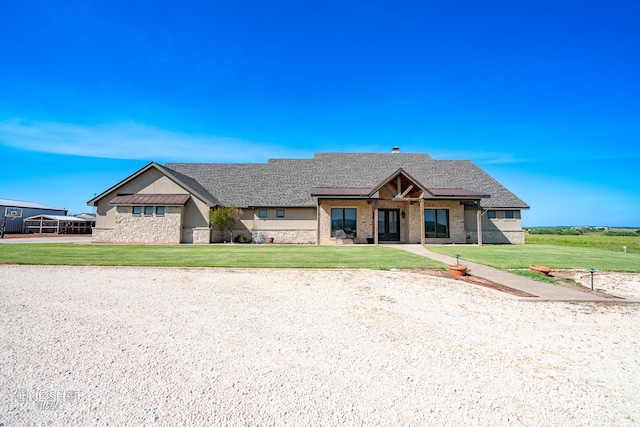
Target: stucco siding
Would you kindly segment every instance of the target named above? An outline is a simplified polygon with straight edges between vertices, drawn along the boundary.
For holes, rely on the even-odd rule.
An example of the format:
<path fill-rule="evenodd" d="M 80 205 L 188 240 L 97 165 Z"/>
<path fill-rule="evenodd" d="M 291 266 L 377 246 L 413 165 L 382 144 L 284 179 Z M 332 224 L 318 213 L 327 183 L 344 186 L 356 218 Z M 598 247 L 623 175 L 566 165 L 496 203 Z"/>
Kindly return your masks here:
<path fill-rule="evenodd" d="M 146 216 L 132 216 L 132 206 L 110 206 L 109 201 L 119 194 L 184 194 L 188 191 L 158 170 L 151 168 L 136 177 L 100 199 L 97 205 L 96 226 L 93 231 L 92 241 L 97 242 L 126 243 L 204 243 L 208 243 L 210 239 L 208 216 L 209 208 L 205 202 L 193 196 L 188 200 L 184 207 L 165 206 L 165 215 L 157 218 Z M 163 238 L 159 234 L 166 230 L 167 235 Z"/>
<path fill-rule="evenodd" d="M 253 209 L 243 209 L 239 219 L 236 223 L 233 230 L 233 236 L 239 235 L 243 235 L 250 237 L 254 222 L 253 219 Z M 211 229 L 210 242 L 213 243 L 228 242 L 230 238 L 228 231 L 223 231 L 218 227 L 212 224 Z"/>
<path fill-rule="evenodd" d="M 316 209 L 307 207 L 301 208 L 267 208 L 243 209 L 240 219 L 236 224 L 233 231 L 233 235 L 243 235 L 251 238 L 253 243 L 267 243 L 270 238 L 276 243 L 289 244 L 314 244 L 316 240 Z M 213 226 L 211 236 L 211 243 L 229 241 L 229 232 L 224 232 Z M 267 209 L 267 218 L 258 218 L 259 209 Z M 284 210 L 286 218 L 276 218 L 276 210 Z"/>
<path fill-rule="evenodd" d="M 253 212 L 253 227 L 251 231 L 252 240 L 256 243 L 266 243 L 269 239 L 273 239 L 274 243 L 295 244 L 315 244 L 317 239 L 316 225 L 317 221 L 316 209 L 313 207 L 290 208 L 285 207 L 281 208 L 257 208 Z M 267 218 L 259 218 L 259 211 L 262 209 L 266 210 Z M 284 211 L 284 218 L 276 218 L 276 213 L 279 209 Z"/>
<path fill-rule="evenodd" d="M 96 208 L 96 228 L 101 229 L 112 229 L 115 224 L 115 218 L 116 214 L 115 207 L 108 204 L 108 202 L 111 198 L 115 196 L 115 194 L 106 197 L 98 202 Z"/>
<path fill-rule="evenodd" d="M 313 207 L 304 207 L 302 208 L 255 208 L 253 211 L 253 229 L 258 230 L 316 230 L 316 209 Z M 285 218 L 276 218 L 276 210 L 283 210 Z M 267 218 L 259 218 L 259 211 L 262 209 L 266 210 Z"/>
<path fill-rule="evenodd" d="M 492 244 L 524 244 L 524 232 L 522 228 L 521 210 L 512 210 L 514 218 L 505 218 L 504 210 L 496 210 L 496 218 L 492 219 L 487 217 L 487 212 L 483 211 L 481 222 L 482 226 L 482 237 L 483 243 Z M 465 212 L 466 243 L 478 243 L 477 226 L 477 210 L 468 208 Z"/>
<path fill-rule="evenodd" d="M 183 222 L 183 226 L 188 228 L 209 227 L 209 206 L 204 202 L 192 196 L 185 205 Z"/>
<path fill-rule="evenodd" d="M 482 237 L 485 244 L 525 244 L 525 231 L 483 231 Z M 477 231 L 467 231 L 467 243 L 476 244 L 478 241 Z"/>
<path fill-rule="evenodd" d="M 98 203 L 97 209 L 96 228 L 113 228 L 116 223 L 116 206 L 109 205 L 109 201 L 119 194 L 133 194 L 137 193 L 144 194 L 169 194 L 188 193 L 185 189 L 178 185 L 156 169 L 149 169 L 138 176 L 100 199 Z M 187 223 L 191 224 L 191 220 Z M 190 226 L 198 226 L 194 224 Z"/>

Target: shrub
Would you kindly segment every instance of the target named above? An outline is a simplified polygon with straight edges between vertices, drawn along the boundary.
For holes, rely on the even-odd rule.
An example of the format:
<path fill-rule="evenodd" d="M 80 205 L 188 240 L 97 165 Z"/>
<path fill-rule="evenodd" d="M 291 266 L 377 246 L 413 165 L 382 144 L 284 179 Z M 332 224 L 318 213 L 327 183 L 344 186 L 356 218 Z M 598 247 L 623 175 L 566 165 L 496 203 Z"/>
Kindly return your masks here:
<path fill-rule="evenodd" d="M 233 230 L 237 221 L 240 218 L 242 211 L 233 205 L 227 207 L 221 206 L 211 210 L 209 216 L 210 224 L 214 225 L 218 227 L 223 231 L 228 231 L 230 235 L 229 241 L 233 241 Z"/>
<path fill-rule="evenodd" d="M 603 233 L 603 235 L 608 236 L 632 236 L 634 237 L 639 235 L 638 230 L 638 231 L 634 232 L 628 231 L 607 231 Z"/>
<path fill-rule="evenodd" d="M 530 234 L 539 234 L 560 235 L 582 235 L 583 233 L 582 229 L 564 228 L 532 228 L 528 230 Z"/>
<path fill-rule="evenodd" d="M 233 240 L 236 243 L 249 243 L 251 242 L 251 238 L 241 234 L 239 234 L 235 236 Z"/>

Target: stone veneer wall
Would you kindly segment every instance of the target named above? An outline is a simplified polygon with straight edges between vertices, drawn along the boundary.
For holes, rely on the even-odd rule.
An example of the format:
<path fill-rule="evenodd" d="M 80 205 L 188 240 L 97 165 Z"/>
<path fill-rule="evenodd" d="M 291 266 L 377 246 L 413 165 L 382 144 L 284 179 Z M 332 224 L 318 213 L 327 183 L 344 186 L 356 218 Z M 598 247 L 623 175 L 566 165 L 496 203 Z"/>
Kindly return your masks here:
<path fill-rule="evenodd" d="M 483 243 L 490 244 L 525 244 L 525 234 L 524 230 L 520 231 L 482 231 Z M 466 231 L 467 237 L 466 243 L 478 243 L 478 237 L 477 232 L 471 231 Z"/>
<path fill-rule="evenodd" d="M 193 234 L 192 243 L 197 244 L 209 244 L 211 240 L 211 229 L 208 227 L 194 227 L 192 233 Z"/>
<path fill-rule="evenodd" d="M 421 217 L 420 216 L 420 207 L 419 202 L 406 202 L 406 204 L 403 208 L 406 214 L 406 218 L 401 220 L 402 228 L 406 230 L 406 235 L 407 237 L 405 241 L 408 243 L 419 244 L 420 242 L 420 233 L 421 229 L 420 224 Z"/>
<path fill-rule="evenodd" d="M 462 244 L 466 243 L 467 234 L 465 230 L 464 217 L 464 206 L 457 201 L 425 201 L 424 205 L 425 209 L 449 209 L 449 238 L 425 238 L 425 244 L 453 243 Z"/>
<path fill-rule="evenodd" d="M 320 244 L 341 244 L 346 242 L 342 239 L 338 239 L 331 237 L 331 208 L 357 208 L 356 238 L 352 240 L 355 243 L 367 243 L 367 238 L 373 238 L 373 204 L 369 204 L 363 200 L 321 200 L 319 208 L 320 222 Z"/>
<path fill-rule="evenodd" d="M 183 227 L 182 232 L 182 243 L 205 244 L 209 244 L 211 241 L 211 229 L 208 227 L 192 227 L 194 228 L 187 227 Z"/>
<path fill-rule="evenodd" d="M 133 215 L 133 210 L 131 206 L 116 206 L 116 212 L 115 227 L 112 229 L 102 229 L 94 228 L 92 242 L 111 243 L 132 243 L 155 244 L 177 244 L 181 242 L 182 234 L 182 215 L 183 207 L 179 206 L 166 206 L 164 216 L 157 216 Z"/>
<path fill-rule="evenodd" d="M 274 239 L 273 243 L 280 244 L 316 244 L 316 230 L 311 230 L 255 230 L 251 233 L 252 243 L 267 243 L 269 237 Z"/>
<path fill-rule="evenodd" d="M 349 208 L 354 207 L 358 209 L 357 236 L 353 243 L 367 243 L 367 238 L 373 238 L 373 221 L 374 203 L 369 204 L 366 200 L 322 200 L 320 206 L 320 244 L 341 244 L 341 239 L 330 238 L 331 217 L 331 208 Z M 405 212 L 405 218 L 401 218 L 400 243 L 421 243 L 421 221 L 420 202 L 378 200 L 378 209 L 398 209 Z M 464 223 L 464 207 L 457 201 L 425 201 L 424 205 L 425 209 L 449 209 L 449 238 L 425 239 L 425 243 L 466 243 L 466 235 Z"/>
<path fill-rule="evenodd" d="M 226 243 L 230 242 L 230 235 L 228 230 L 223 231 L 216 227 L 213 228 L 211 228 L 210 234 L 209 243 Z M 239 235 L 243 235 L 247 237 L 251 237 L 251 233 L 245 229 L 241 230 L 234 229 L 232 234 L 234 239 Z"/>
<path fill-rule="evenodd" d="M 92 230 L 92 243 L 108 243 L 112 242 L 113 238 L 113 229 L 105 228 L 98 228 L 94 227 Z"/>

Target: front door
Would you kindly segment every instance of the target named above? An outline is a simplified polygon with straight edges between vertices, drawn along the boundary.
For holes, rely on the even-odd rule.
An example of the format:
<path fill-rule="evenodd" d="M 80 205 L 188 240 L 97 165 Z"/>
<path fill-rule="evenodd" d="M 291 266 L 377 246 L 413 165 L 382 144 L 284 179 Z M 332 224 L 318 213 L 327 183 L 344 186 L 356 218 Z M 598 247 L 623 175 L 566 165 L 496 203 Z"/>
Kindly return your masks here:
<path fill-rule="evenodd" d="M 399 241 L 400 239 L 399 209 L 380 209 L 378 213 L 378 241 Z"/>

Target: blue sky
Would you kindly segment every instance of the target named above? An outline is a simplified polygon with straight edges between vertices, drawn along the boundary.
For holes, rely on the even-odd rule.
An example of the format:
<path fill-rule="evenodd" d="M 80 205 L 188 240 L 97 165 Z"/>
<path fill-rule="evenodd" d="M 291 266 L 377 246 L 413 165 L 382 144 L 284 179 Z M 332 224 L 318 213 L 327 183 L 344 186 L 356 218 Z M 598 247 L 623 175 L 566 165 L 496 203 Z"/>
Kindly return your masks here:
<path fill-rule="evenodd" d="M 524 226 L 561 225 L 640 226 L 640 37 L 640 3 L 629 1 L 437 1 L 364 1 L 356 0 L 207 2 L 187 0 L 180 2 L 115 1 L 5 2 L 0 13 L 0 151 L 2 170 L 0 198 L 27 200 L 69 209 L 73 213 L 91 211 L 85 202 L 151 161 L 162 162 L 262 162 L 277 157 L 305 158 L 324 151 L 387 152 L 396 144 L 405 152 L 425 152 L 437 159 L 470 159 L 532 206 L 522 214 Z"/>

